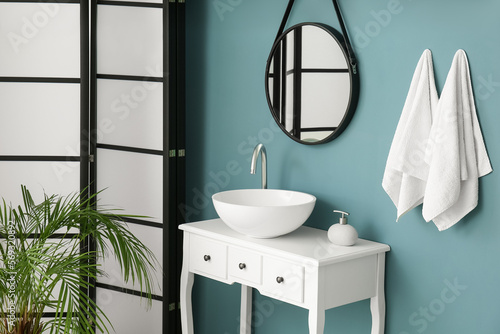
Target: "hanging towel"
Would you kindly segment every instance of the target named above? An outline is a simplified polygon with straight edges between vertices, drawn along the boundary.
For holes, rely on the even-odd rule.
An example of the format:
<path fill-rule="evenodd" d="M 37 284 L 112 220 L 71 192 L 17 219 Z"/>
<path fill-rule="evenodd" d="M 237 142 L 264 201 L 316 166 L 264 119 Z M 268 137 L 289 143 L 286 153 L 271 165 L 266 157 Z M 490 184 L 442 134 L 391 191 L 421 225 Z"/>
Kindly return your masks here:
<path fill-rule="evenodd" d="M 429 139 L 430 147 L 426 160 L 429 165 L 429 172 L 423 205 L 423 217 L 427 222 L 432 220 L 440 231 L 451 227 L 477 206 L 478 197 L 478 178 L 491 172 L 492 170 L 483 139 L 476 112 L 467 58 L 464 50 L 457 50 L 435 113 L 435 120 L 432 127 Z"/>
<path fill-rule="evenodd" d="M 433 114 L 438 102 L 438 96 L 435 84 L 431 50 L 426 49 L 422 55 L 417 65 L 395 134 L 389 153 L 383 178 L 382 186 L 394 203 L 397 209 L 397 220 L 403 215 L 423 202 L 428 172 L 428 166 L 425 160 L 425 153 L 432 122 Z"/>

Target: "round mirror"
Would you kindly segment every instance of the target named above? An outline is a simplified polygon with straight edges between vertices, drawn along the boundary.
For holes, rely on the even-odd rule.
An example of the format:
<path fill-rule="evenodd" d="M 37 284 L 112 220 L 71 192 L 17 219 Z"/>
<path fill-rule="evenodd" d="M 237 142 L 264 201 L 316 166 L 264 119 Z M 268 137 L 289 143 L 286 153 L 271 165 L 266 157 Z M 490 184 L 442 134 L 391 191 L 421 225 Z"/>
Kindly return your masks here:
<path fill-rule="evenodd" d="M 327 142 L 338 136 L 346 127 L 351 119 L 357 104 L 359 88 L 358 74 L 353 71 L 346 50 L 343 36 L 333 28 L 319 23 L 301 23 L 286 30 L 277 40 L 274 44 L 267 62 L 266 71 L 266 94 L 271 112 L 276 121 L 284 132 L 293 139 L 304 144 L 317 144 Z"/>

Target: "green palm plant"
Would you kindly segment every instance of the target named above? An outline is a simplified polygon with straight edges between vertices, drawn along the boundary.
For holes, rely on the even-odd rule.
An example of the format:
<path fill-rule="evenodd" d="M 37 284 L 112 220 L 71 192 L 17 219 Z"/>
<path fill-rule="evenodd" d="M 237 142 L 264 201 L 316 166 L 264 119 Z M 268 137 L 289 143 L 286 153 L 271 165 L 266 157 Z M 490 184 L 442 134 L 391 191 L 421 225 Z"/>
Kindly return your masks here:
<path fill-rule="evenodd" d="M 154 282 L 153 275 L 154 267 L 158 264 L 152 252 L 136 237 L 131 233 L 122 221 L 124 216 L 115 215 L 115 211 L 95 207 L 96 196 L 85 198 L 84 193 L 65 196 L 44 196 L 42 203 L 36 204 L 27 188 L 22 186 L 23 204 L 15 208 L 3 201 L 0 212 L 0 334 L 79 333 L 94 333 L 94 326 L 102 332 L 109 332 L 111 325 L 109 320 L 88 294 L 88 289 L 94 286 L 94 281 L 103 273 L 96 259 L 106 256 L 108 252 L 112 252 L 120 265 L 124 281 L 137 283 L 150 307 Z M 44 312 L 51 312 L 54 316 L 46 321 L 42 321 Z M 89 247 L 89 240 L 93 240 L 96 247 Z"/>

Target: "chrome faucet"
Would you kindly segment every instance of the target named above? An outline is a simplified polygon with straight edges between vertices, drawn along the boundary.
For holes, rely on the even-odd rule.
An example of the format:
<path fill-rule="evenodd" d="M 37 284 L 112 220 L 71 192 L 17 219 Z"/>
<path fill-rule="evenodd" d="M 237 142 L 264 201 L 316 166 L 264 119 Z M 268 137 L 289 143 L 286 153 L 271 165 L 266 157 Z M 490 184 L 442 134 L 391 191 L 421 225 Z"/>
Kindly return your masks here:
<path fill-rule="evenodd" d="M 261 143 L 255 147 L 252 155 L 250 173 L 255 175 L 256 171 L 256 166 L 259 153 L 261 153 L 261 163 L 262 183 L 261 188 L 263 189 L 267 189 L 267 157 L 266 150 L 263 144 Z"/>

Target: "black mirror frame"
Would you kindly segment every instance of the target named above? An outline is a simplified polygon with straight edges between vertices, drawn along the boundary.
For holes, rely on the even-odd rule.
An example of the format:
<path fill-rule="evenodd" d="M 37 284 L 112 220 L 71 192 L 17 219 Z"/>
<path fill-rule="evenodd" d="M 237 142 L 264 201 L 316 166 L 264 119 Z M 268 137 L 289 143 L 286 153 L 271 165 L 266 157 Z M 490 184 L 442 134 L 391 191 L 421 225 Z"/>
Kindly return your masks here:
<path fill-rule="evenodd" d="M 306 22 L 297 24 L 284 31 L 275 41 L 273 45 L 267 61 L 265 75 L 265 83 L 266 97 L 272 116 L 283 132 L 296 142 L 307 145 L 314 145 L 326 143 L 334 139 L 340 135 L 350 123 L 356 109 L 359 98 L 360 83 L 359 80 L 359 72 L 355 64 L 350 61 L 349 53 L 343 35 L 332 27 L 321 23 L 309 22 Z M 290 32 L 298 27 L 307 25 L 311 25 L 316 26 L 328 32 L 341 48 L 348 66 L 348 70 L 350 79 L 350 94 L 348 106 L 344 112 L 344 116 L 338 127 L 328 136 L 321 140 L 313 142 L 305 141 L 295 137 L 282 125 L 272 104 L 269 92 L 269 74 L 270 66 L 276 50 L 285 36 Z"/>

